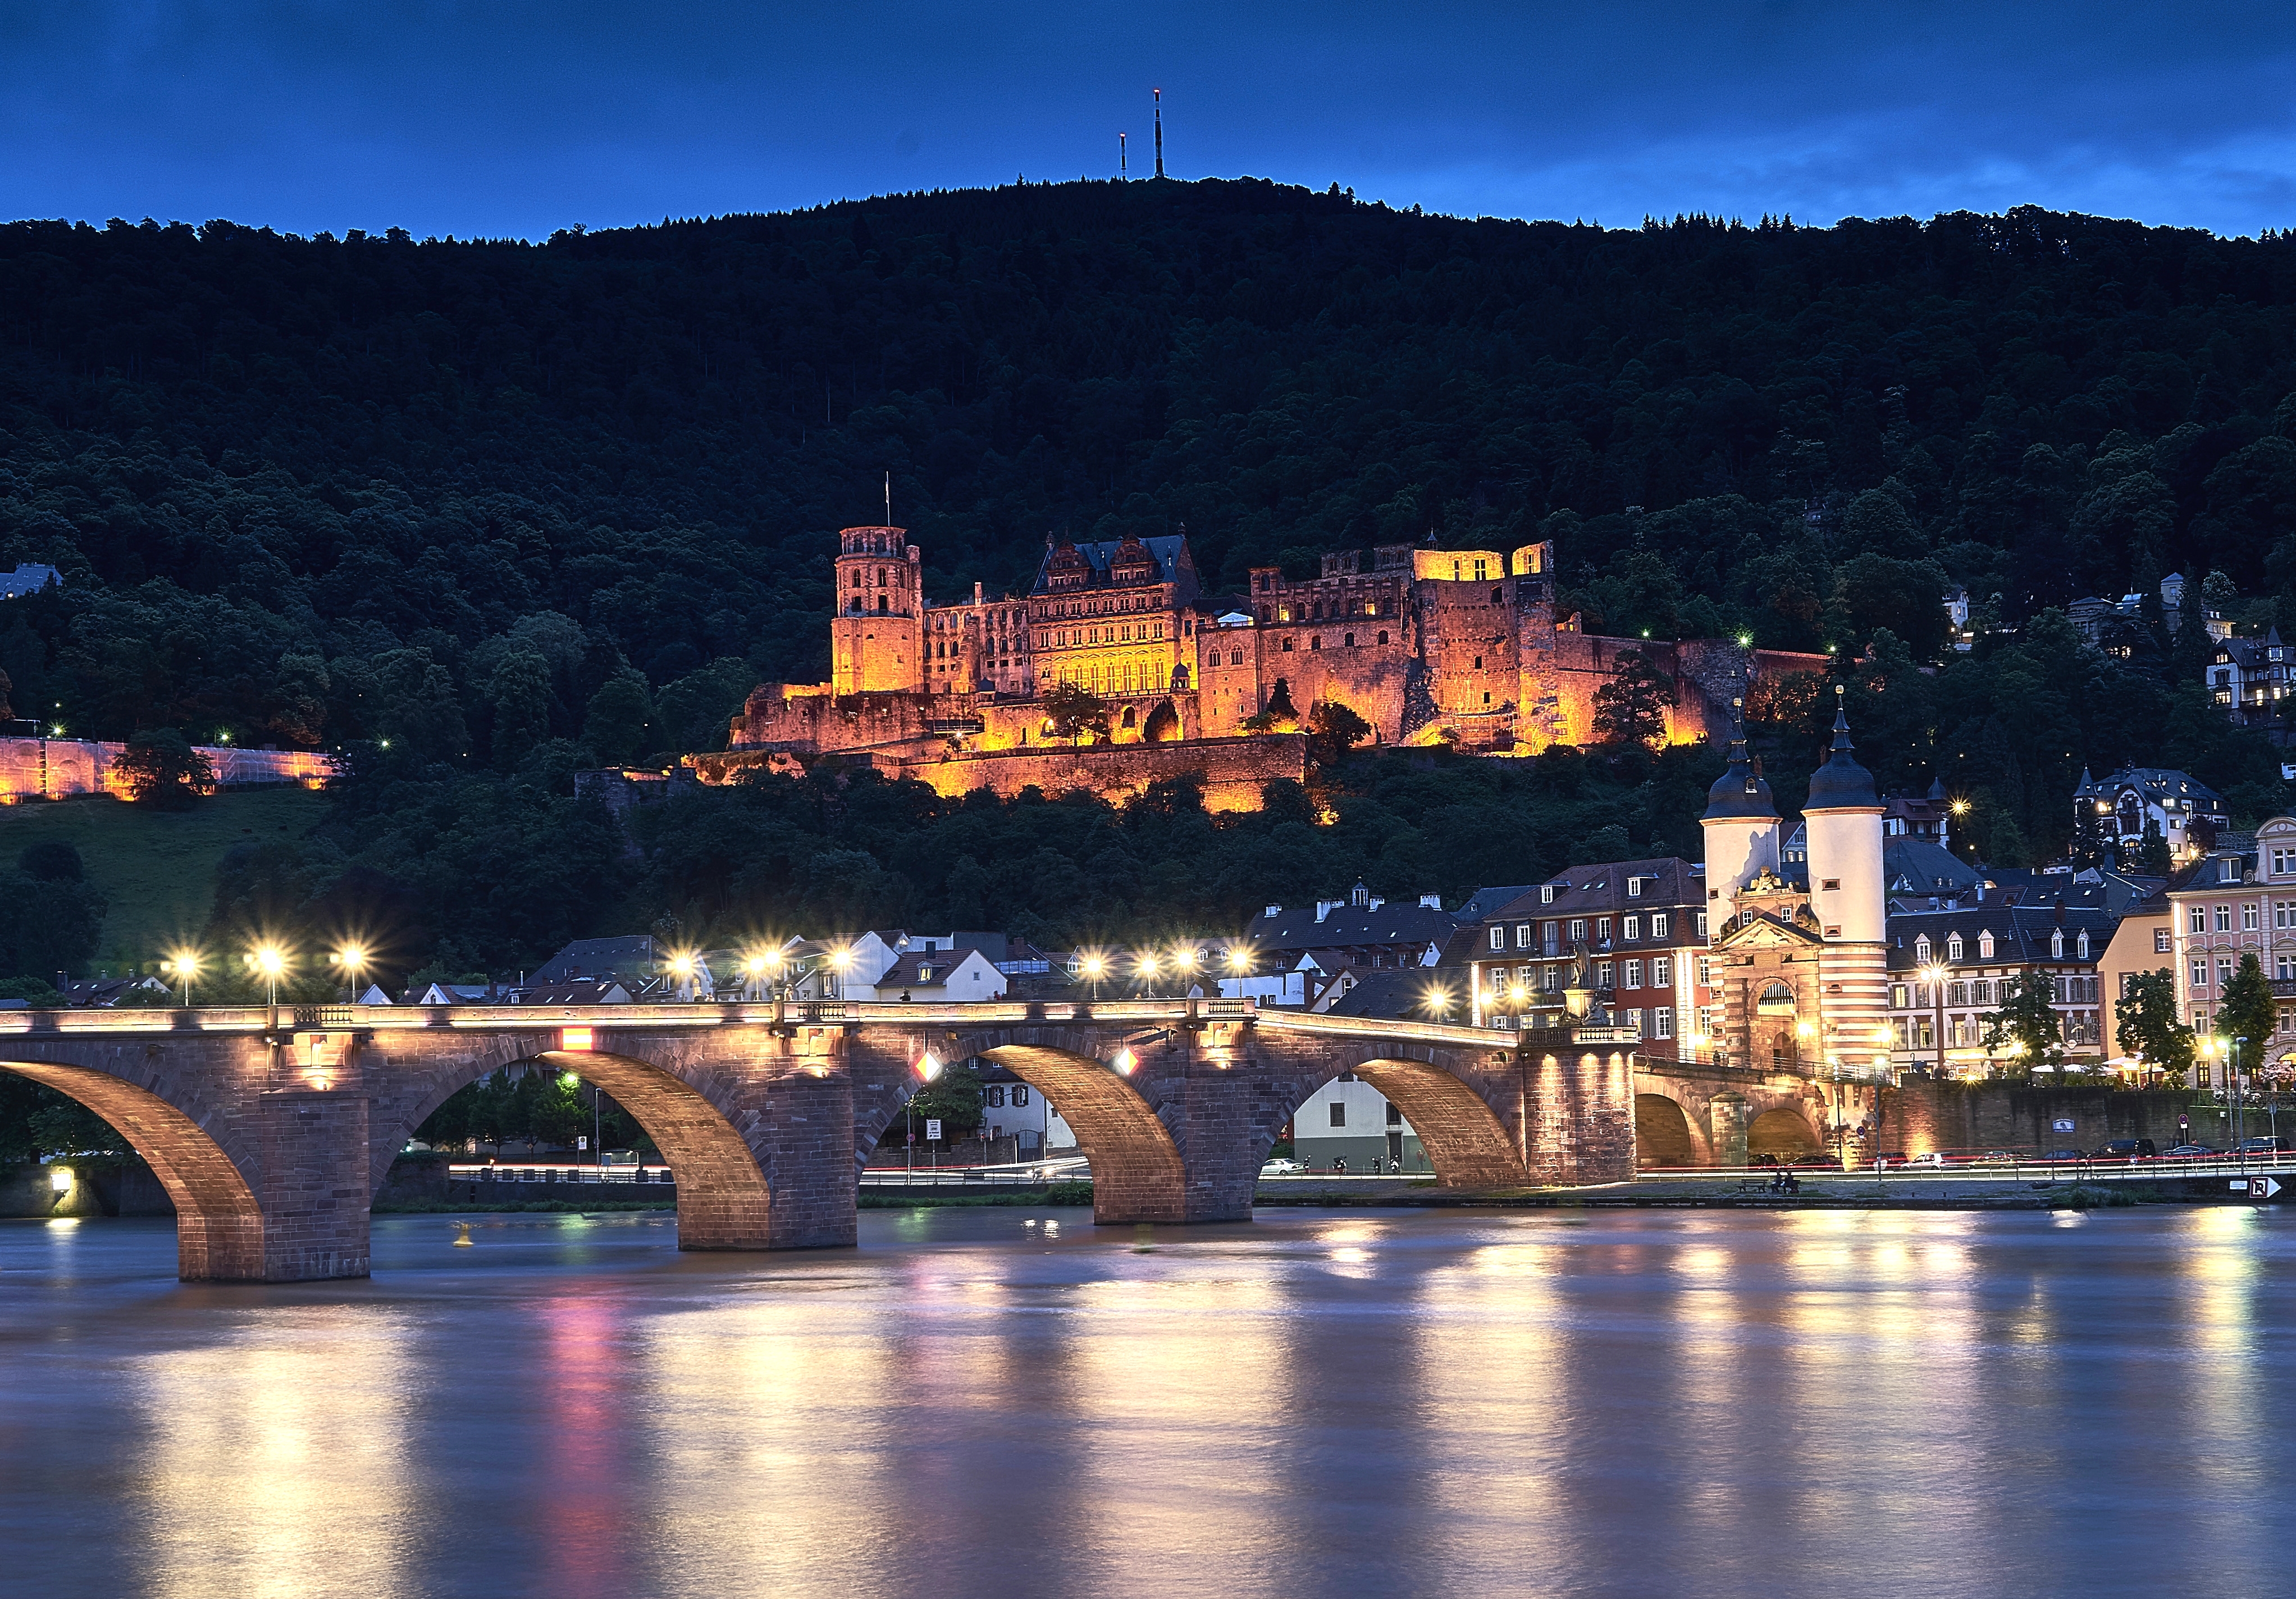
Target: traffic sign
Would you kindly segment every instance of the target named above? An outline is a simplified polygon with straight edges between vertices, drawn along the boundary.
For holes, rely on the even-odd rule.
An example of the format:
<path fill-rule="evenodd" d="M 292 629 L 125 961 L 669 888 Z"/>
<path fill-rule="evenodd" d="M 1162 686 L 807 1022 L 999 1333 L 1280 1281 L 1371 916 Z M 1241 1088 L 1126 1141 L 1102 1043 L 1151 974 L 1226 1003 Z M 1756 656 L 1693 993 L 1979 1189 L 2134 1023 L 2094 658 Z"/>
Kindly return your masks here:
<path fill-rule="evenodd" d="M 2068 1118 L 2059 1118 L 2053 1120 L 2052 1127 L 2054 1131 L 2059 1133 L 2070 1133 L 2076 1130 L 2077 1125 L 2075 1119 Z"/>
<path fill-rule="evenodd" d="M 2248 1197 L 2258 1200 L 2267 1200 L 2276 1196 L 2282 1187 L 2274 1177 L 2259 1176 L 2243 1179 L 2232 1179 L 2228 1185 L 2233 1193 L 2245 1192 Z"/>
<path fill-rule="evenodd" d="M 927 1119 L 925 1136 L 928 1142 L 939 1142 L 942 1136 L 942 1121 L 938 1119 Z"/>

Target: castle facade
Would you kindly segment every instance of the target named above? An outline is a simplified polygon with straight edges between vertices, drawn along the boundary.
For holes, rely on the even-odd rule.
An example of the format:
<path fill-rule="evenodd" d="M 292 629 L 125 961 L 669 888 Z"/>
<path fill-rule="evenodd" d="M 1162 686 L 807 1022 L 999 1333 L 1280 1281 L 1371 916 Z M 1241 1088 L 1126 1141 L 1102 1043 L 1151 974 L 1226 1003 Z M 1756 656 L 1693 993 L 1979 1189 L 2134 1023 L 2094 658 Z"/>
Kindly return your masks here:
<path fill-rule="evenodd" d="M 860 527 L 840 532 L 830 682 L 759 686 L 734 721 L 728 753 L 692 758 L 704 781 L 724 781 L 758 763 L 795 769 L 827 757 L 859 758 L 950 791 L 1086 786 L 1119 797 L 1161 775 L 1201 769 L 1212 806 L 1250 809 L 1269 776 L 1304 776 L 1305 748 L 1295 731 L 1316 701 L 1340 702 L 1365 719 L 1376 743 L 1452 744 L 1480 753 L 1528 753 L 1593 738 L 1596 693 L 1636 652 L 1672 687 L 1664 736 L 1686 742 L 1730 726 L 1731 706 L 1754 677 L 1821 668 L 1824 658 L 1747 649 L 1728 641 L 1648 642 L 1588 636 L 1575 615 L 1556 616 L 1550 543 L 1500 551 L 1439 551 L 1402 545 L 1325 555 L 1316 578 L 1292 580 L 1275 566 L 1251 570 L 1244 594 L 1204 594 L 1184 534 L 1085 544 L 1049 541 L 1029 594 L 933 605 L 923 594 L 919 551 L 897 527 Z M 1059 737 L 1041 698 L 1059 684 L 1077 685 L 1108 705 L 1106 739 Z"/>

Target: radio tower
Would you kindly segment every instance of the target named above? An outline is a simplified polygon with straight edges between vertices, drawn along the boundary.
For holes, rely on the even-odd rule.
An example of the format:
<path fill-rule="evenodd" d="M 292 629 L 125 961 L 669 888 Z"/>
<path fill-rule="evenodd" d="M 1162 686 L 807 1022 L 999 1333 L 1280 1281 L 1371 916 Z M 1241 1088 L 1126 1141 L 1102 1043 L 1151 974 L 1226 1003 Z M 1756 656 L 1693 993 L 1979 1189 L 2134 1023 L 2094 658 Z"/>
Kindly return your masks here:
<path fill-rule="evenodd" d="M 1128 134 L 1119 131 L 1119 182 L 1128 178 Z"/>
<path fill-rule="evenodd" d="M 1154 97 L 1154 137 L 1155 176 L 1160 179 L 1165 177 L 1163 157 L 1163 144 L 1160 117 L 1160 87 L 1151 90 Z"/>

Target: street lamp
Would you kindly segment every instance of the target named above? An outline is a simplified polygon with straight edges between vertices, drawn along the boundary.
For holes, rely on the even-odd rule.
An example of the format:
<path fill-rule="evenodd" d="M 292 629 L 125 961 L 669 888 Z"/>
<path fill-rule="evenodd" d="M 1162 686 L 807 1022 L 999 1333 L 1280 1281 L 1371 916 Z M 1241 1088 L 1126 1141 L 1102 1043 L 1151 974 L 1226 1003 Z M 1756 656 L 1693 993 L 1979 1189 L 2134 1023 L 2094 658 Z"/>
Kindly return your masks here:
<path fill-rule="evenodd" d="M 1096 1003 L 1099 993 L 1099 986 L 1107 971 L 1108 964 L 1104 956 L 1095 954 L 1084 955 L 1080 963 L 1080 972 L 1092 986 L 1092 999 Z"/>
<path fill-rule="evenodd" d="M 1152 997 L 1155 982 L 1160 972 L 1160 964 L 1153 951 L 1144 951 L 1137 956 L 1136 968 L 1143 983 L 1148 991 L 1148 996 Z"/>
<path fill-rule="evenodd" d="M 594 1132 L 591 1143 L 594 1162 L 602 1171 L 604 1167 L 602 1130 L 602 1106 L 599 1089 L 595 1084 L 590 1085 L 594 1112 Z M 562 1086 L 578 1090 L 583 1081 L 578 1073 L 570 1070 L 562 1073 L 560 1080 Z"/>
<path fill-rule="evenodd" d="M 346 1002 L 355 1002 L 357 995 L 357 985 L 369 963 L 368 953 L 363 946 L 354 942 L 344 946 L 329 955 L 329 962 L 343 973 L 346 982 Z"/>
<path fill-rule="evenodd" d="M 174 952 L 161 963 L 163 972 L 181 982 L 183 989 L 183 1002 L 184 1008 L 190 1008 L 192 982 L 200 973 L 202 956 L 197 949 L 183 948 Z"/>
<path fill-rule="evenodd" d="M 256 947 L 248 957 L 250 966 L 267 980 L 270 1007 L 276 1012 L 278 981 L 286 965 L 283 953 L 275 944 L 266 943 Z"/>
<path fill-rule="evenodd" d="M 673 954 L 668 963 L 668 970 L 679 980 L 680 999 L 691 1002 L 695 996 L 693 980 L 696 964 L 693 955 L 689 952 L 679 951 Z"/>
<path fill-rule="evenodd" d="M 1226 951 L 1226 963 L 1231 974 L 1240 977 L 1250 974 L 1254 965 L 1254 959 L 1252 952 L 1249 946 L 1231 945 Z"/>
<path fill-rule="evenodd" d="M 1184 986 L 1196 968 L 1198 954 L 1193 947 L 1184 947 L 1173 952 L 1171 962 L 1179 980 Z"/>
<path fill-rule="evenodd" d="M 1935 1010 L 1935 1028 L 1934 1043 L 1936 1047 L 1939 1076 L 1942 1079 L 1946 1075 L 1944 1000 L 1944 988 L 1948 969 L 1940 964 L 1932 962 L 1921 968 L 1922 979 L 1931 987 Z"/>
<path fill-rule="evenodd" d="M 922 1052 L 914 1069 L 924 1084 L 931 1085 L 942 1071 L 942 1063 L 929 1047 Z M 907 1136 L 907 1168 L 913 1175 L 914 1142 L 914 1093 L 905 1104 Z"/>

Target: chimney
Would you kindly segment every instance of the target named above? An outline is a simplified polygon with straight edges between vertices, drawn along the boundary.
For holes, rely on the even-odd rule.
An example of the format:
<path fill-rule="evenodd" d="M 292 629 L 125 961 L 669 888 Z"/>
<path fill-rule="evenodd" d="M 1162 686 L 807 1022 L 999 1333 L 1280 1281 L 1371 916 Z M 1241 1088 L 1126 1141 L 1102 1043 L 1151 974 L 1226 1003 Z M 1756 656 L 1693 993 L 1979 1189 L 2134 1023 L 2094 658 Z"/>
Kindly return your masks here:
<path fill-rule="evenodd" d="M 975 581 L 972 604 L 977 608 L 983 604 L 983 586 L 981 582 Z"/>
<path fill-rule="evenodd" d="M 1330 912 L 1338 906 L 1345 902 L 1319 899 L 1316 903 L 1316 922 L 1319 924 L 1324 922 Z"/>
<path fill-rule="evenodd" d="M 1440 892 L 1422 894 L 1418 898 L 1418 904 L 1421 907 L 1439 910 L 1442 908 Z"/>
<path fill-rule="evenodd" d="M 1382 897 L 1374 896 L 1369 899 L 1367 909 L 1375 911 L 1382 907 L 1385 902 Z"/>

